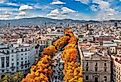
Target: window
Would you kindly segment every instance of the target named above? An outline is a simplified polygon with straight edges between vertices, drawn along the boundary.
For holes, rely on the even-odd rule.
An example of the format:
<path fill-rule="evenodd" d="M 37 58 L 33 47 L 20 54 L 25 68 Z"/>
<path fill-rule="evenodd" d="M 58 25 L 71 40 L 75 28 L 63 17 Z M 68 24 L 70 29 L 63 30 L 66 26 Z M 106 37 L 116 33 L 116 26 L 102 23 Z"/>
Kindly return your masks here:
<path fill-rule="evenodd" d="M 14 59 L 11 60 L 14 61 Z"/>
<path fill-rule="evenodd" d="M 27 53 L 24 54 L 27 55 Z"/>
<path fill-rule="evenodd" d="M 27 61 L 25 61 L 25 64 L 27 64 Z"/>
<path fill-rule="evenodd" d="M 98 77 L 95 77 L 95 82 L 98 82 Z"/>
<path fill-rule="evenodd" d="M 4 70 L 1 71 L 4 72 Z"/>
<path fill-rule="evenodd" d="M 23 60 L 23 58 L 20 59 Z"/>
<path fill-rule="evenodd" d="M 12 54 L 14 51 L 15 50 L 11 50 Z"/>
<path fill-rule="evenodd" d="M 2 63 L 1 67 L 4 68 L 4 59 L 6 58 L 2 57 L 1 58 L 1 65 Z"/>
<path fill-rule="evenodd" d="M 4 49 L 2 52 L 4 53 Z"/>
<path fill-rule="evenodd" d="M 24 67 L 27 68 L 27 65 Z"/>
<path fill-rule="evenodd" d="M 106 66 L 106 63 L 104 63 L 104 66 Z"/>
<path fill-rule="evenodd" d="M 21 61 L 21 65 L 23 65 L 23 61 Z"/>
<path fill-rule="evenodd" d="M 98 67 L 95 67 L 95 71 L 99 70 L 98 69 Z"/>
<path fill-rule="evenodd" d="M 27 48 L 25 48 L 25 51 L 27 51 Z"/>
<path fill-rule="evenodd" d="M 97 66 L 97 63 L 94 65 Z"/>
<path fill-rule="evenodd" d="M 7 49 L 7 54 L 9 54 L 9 51 Z"/>
<path fill-rule="evenodd" d="M 104 81 L 107 82 L 107 78 L 108 77 L 104 76 Z"/>
<path fill-rule="evenodd" d="M 13 47 L 13 44 L 10 45 Z"/>
<path fill-rule="evenodd" d="M 17 62 L 17 65 L 19 65 L 19 62 Z"/>
<path fill-rule="evenodd" d="M 9 57 L 6 57 L 6 67 L 9 67 Z"/>
<path fill-rule="evenodd" d="M 20 68 L 23 69 L 23 66 Z"/>
<path fill-rule="evenodd" d="M 104 69 L 105 73 L 107 70 L 105 67 Z"/>
<path fill-rule="evenodd" d="M 87 61 L 86 66 L 88 66 L 88 62 Z"/>
<path fill-rule="evenodd" d="M 20 50 L 23 51 L 23 49 Z"/>
<path fill-rule="evenodd" d="M 10 69 L 13 71 L 14 71 L 14 69 Z"/>
<path fill-rule="evenodd" d="M 88 71 L 88 67 L 86 67 L 86 71 Z"/>
<path fill-rule="evenodd" d="M 98 65 L 96 61 L 95 67 L 95 71 L 99 70 L 98 69 L 97 65 L 98 67 Z"/>
<path fill-rule="evenodd" d="M 121 51 L 119 51 L 119 54 L 121 54 Z"/>
<path fill-rule="evenodd" d="M 11 63 L 12 67 L 14 66 L 14 63 Z"/>
<path fill-rule="evenodd" d="M 89 78 L 90 77 L 86 76 L 86 80 L 89 80 Z"/>
<path fill-rule="evenodd" d="M 23 55 L 22 53 L 21 56 Z"/>

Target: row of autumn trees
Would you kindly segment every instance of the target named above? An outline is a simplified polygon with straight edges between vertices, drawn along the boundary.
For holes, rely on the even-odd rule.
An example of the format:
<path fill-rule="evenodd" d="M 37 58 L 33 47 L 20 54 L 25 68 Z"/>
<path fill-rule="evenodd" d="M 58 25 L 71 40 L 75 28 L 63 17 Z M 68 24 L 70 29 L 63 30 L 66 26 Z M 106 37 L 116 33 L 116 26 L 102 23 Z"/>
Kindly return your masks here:
<path fill-rule="evenodd" d="M 65 32 L 66 35 L 70 35 L 70 41 L 69 39 L 68 43 L 64 48 L 64 50 L 61 56 L 63 61 L 64 61 L 64 71 L 63 69 L 64 77 L 64 82 L 83 82 L 83 78 L 82 69 L 81 65 L 77 61 L 78 58 L 77 58 L 79 54 L 78 53 L 77 42 L 79 41 L 77 39 L 72 32 L 71 29 L 66 31 Z"/>
<path fill-rule="evenodd" d="M 24 82 L 49 82 L 49 78 L 51 77 L 52 73 L 52 58 L 55 54 L 58 51 L 64 47 L 64 51 L 62 55 L 62 59 L 65 61 L 64 66 L 64 76 L 65 74 L 64 81 L 67 82 L 82 82 L 82 75 L 81 70 L 83 69 L 81 69 L 76 61 L 77 59 L 77 39 L 74 35 L 71 29 L 67 29 L 64 31 L 65 35 L 61 37 L 54 42 L 51 44 L 53 45 L 51 45 L 46 48 L 44 48 L 43 53 L 42 51 L 41 56 L 37 64 L 32 66 L 30 70 L 30 74 L 29 72 L 26 77 L 21 81 Z M 63 46 L 68 45 L 65 47 Z"/>
<path fill-rule="evenodd" d="M 52 62 L 51 58 L 53 54 L 55 54 L 57 50 L 56 51 L 55 46 L 51 45 L 49 46 L 43 50 L 42 54 L 40 58 L 40 59 L 37 64 L 32 66 L 30 70 L 30 72 L 31 73 L 27 74 L 26 78 L 21 81 L 23 82 L 49 82 L 49 77 L 51 76 L 52 72 L 52 67 L 51 66 Z"/>

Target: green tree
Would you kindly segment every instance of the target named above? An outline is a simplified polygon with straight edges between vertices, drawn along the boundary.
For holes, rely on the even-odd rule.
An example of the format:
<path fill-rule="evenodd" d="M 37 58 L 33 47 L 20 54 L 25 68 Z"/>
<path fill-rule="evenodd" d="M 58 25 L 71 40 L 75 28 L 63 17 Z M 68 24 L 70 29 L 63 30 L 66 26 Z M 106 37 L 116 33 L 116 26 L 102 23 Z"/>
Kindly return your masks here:
<path fill-rule="evenodd" d="M 11 76 L 7 74 L 5 74 L 5 75 L 1 80 L 1 82 L 11 82 Z"/>
<path fill-rule="evenodd" d="M 21 72 L 16 72 L 13 77 L 13 82 L 20 82 L 24 76 L 25 75 Z"/>

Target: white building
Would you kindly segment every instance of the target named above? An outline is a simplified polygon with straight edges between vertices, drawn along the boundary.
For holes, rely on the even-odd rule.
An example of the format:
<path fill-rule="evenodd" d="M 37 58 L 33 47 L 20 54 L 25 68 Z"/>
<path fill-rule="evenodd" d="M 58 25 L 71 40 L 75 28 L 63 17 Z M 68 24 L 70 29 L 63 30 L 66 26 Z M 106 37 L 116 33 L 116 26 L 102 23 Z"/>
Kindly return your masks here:
<path fill-rule="evenodd" d="M 8 72 L 13 73 L 17 71 L 21 71 L 19 70 L 23 71 L 27 70 L 34 62 L 35 60 L 36 50 L 34 46 L 30 44 L 16 44 L 18 43 L 14 44 L 2 44 L 1 42 L 0 47 L 0 74 L 2 74 Z"/>

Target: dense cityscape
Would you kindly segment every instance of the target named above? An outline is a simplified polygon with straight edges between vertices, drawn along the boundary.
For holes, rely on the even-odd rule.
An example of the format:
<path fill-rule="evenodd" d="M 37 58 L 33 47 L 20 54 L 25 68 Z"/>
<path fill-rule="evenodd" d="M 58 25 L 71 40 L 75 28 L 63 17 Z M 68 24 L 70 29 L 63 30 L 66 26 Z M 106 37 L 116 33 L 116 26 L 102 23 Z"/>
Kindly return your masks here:
<path fill-rule="evenodd" d="M 48 25 L 44 27 L 38 26 L 40 25 L 28 26 L 17 26 L 11 27 L 9 26 L 0 28 L 0 78 L 1 76 L 0 82 L 120 82 L 121 80 L 121 55 L 120 57 L 121 51 L 121 22 L 117 22 L 113 21 L 115 22 L 96 22 L 76 23 L 72 25 L 63 26 L 62 24 L 59 26 L 50 26 Z"/>
<path fill-rule="evenodd" d="M 121 82 L 121 0 L 0 0 L 0 82 Z"/>

